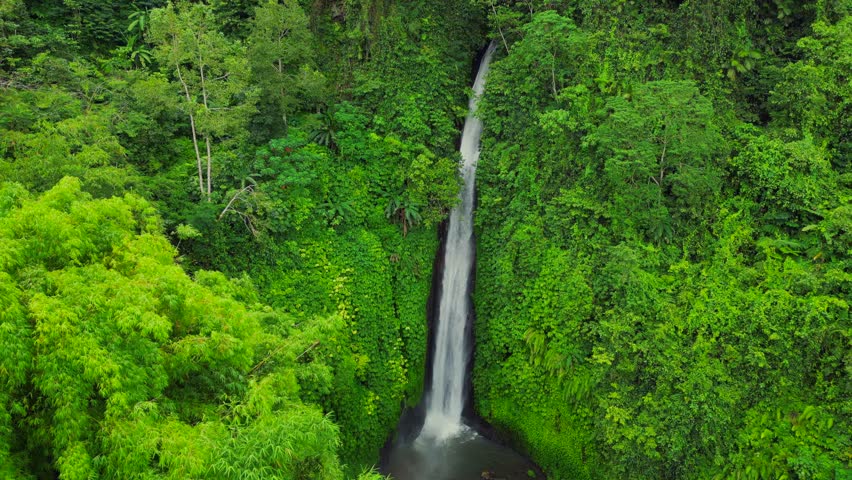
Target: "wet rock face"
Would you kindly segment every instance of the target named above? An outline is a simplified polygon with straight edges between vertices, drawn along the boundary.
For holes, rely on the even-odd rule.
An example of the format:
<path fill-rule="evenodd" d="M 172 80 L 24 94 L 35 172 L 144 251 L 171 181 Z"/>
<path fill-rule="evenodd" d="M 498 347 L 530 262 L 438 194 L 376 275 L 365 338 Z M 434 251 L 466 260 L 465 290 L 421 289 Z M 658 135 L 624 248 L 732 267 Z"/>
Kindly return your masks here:
<path fill-rule="evenodd" d="M 469 341 L 472 306 L 470 295 L 470 280 L 472 276 L 474 253 L 473 230 L 473 219 L 476 164 L 479 157 L 482 122 L 476 115 L 477 103 L 484 90 L 489 64 L 496 48 L 492 43 L 484 55 L 473 86 L 474 94 L 469 103 L 469 111 L 461 138 L 460 152 L 463 160 L 461 172 L 464 182 L 460 195 L 460 203 L 451 211 L 444 249 L 444 266 L 434 340 L 434 352 L 432 359 L 431 385 L 425 399 L 426 403 L 425 417 L 420 436 L 439 441 L 461 434 L 465 428 L 462 416 L 469 390 L 466 384 L 472 345 Z"/>
<path fill-rule="evenodd" d="M 395 440 L 386 447 L 381 466 L 382 473 L 391 475 L 395 480 L 529 480 L 528 472 L 538 470 L 528 459 L 489 438 L 490 428 L 473 414 L 470 400 L 469 375 L 472 344 L 472 303 L 470 297 L 474 272 L 473 212 L 475 201 L 475 177 L 482 123 L 475 115 L 477 99 L 482 94 L 490 60 L 496 47 L 491 44 L 484 54 L 474 84 L 474 93 L 462 136 L 460 150 L 464 161 L 461 170 L 464 181 L 459 204 L 451 213 L 436 264 L 436 273 L 429 305 L 430 336 L 428 354 L 429 363 L 424 401 L 413 410 L 406 412 L 400 420 Z"/>

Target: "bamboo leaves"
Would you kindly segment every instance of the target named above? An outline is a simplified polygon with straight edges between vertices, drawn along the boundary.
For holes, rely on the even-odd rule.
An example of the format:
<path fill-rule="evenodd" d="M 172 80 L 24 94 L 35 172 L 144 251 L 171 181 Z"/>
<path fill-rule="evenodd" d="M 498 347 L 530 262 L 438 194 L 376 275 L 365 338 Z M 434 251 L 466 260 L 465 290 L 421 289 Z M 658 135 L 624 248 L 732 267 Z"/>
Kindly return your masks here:
<path fill-rule="evenodd" d="M 198 272 L 194 282 L 174 263 L 175 249 L 157 232 L 159 227 L 147 203 L 135 196 L 96 201 L 80 191 L 80 182 L 69 177 L 37 199 L 28 199 L 9 186 L 2 187 L 8 198 L 17 197 L 0 219 L 0 242 L 20 253 L 15 262 L 6 262 L 0 271 L 0 344 L 4 352 L 0 365 L 4 379 L 0 386 L 0 472 L 15 472 L 18 467 L 15 449 L 38 448 L 57 460 L 53 466 L 62 478 L 243 478 L 252 472 L 268 477 L 275 470 L 286 478 L 339 478 L 337 427 L 316 408 L 303 406 L 298 393 L 304 387 L 315 398 L 328 392 L 330 371 L 314 361 L 318 340 L 333 335 L 339 325 L 330 321 L 291 338 L 261 331 L 259 320 L 278 322 L 277 314 L 253 312 L 233 297 L 253 295 L 218 273 Z M 233 407 L 226 411 L 220 404 L 223 398 L 233 398 Z M 290 444 L 289 451 L 263 442 L 279 441 Z M 12 433 L 26 431 L 26 440 L 13 440 Z M 213 455 L 224 448 L 235 455 Z M 268 344 L 280 345 L 267 354 Z M 259 456 L 246 450 L 260 448 Z"/>

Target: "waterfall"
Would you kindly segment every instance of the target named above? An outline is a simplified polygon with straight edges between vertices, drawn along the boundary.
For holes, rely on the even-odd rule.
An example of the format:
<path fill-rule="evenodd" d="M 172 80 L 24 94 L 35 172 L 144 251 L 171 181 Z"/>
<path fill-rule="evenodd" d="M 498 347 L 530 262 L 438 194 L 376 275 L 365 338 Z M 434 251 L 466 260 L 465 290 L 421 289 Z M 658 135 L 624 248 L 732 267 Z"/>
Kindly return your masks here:
<path fill-rule="evenodd" d="M 469 103 L 469 110 L 462 135 L 460 150 L 462 157 L 461 173 L 464 183 L 460 193 L 460 203 L 451 211 L 445 247 L 444 269 L 442 279 L 432 372 L 431 389 L 427 397 L 425 420 L 419 438 L 440 441 L 453 437 L 466 430 L 461 417 L 465 399 L 465 378 L 471 350 L 465 334 L 471 303 L 469 287 L 474 255 L 473 228 L 473 215 L 476 165 L 479 155 L 481 133 L 483 128 L 481 120 L 475 116 L 478 99 L 482 95 L 490 61 L 497 46 L 492 42 L 481 61 L 473 87 L 473 95 Z"/>
<path fill-rule="evenodd" d="M 433 287 L 430 309 L 433 319 L 431 384 L 417 410 L 404 414 L 393 442 L 382 457 L 381 472 L 399 480 L 451 480 L 481 478 L 501 478 L 509 480 L 529 480 L 531 472 L 539 472 L 538 467 L 516 452 L 477 432 L 489 432 L 489 427 L 479 421 L 466 424 L 462 417 L 466 399 L 466 383 L 472 346 L 468 340 L 469 324 L 473 311 L 470 295 L 471 275 L 473 271 L 474 249 L 473 233 L 474 183 L 483 123 L 476 116 L 477 103 L 483 92 L 488 68 L 496 47 L 493 42 L 485 52 L 477 73 L 461 140 L 462 163 L 460 171 L 464 184 L 459 195 L 460 201 L 450 214 L 448 228 L 443 248 L 443 269 L 434 273 L 441 278 Z M 421 410 L 425 413 L 419 435 L 412 440 L 412 430 L 418 426 Z"/>

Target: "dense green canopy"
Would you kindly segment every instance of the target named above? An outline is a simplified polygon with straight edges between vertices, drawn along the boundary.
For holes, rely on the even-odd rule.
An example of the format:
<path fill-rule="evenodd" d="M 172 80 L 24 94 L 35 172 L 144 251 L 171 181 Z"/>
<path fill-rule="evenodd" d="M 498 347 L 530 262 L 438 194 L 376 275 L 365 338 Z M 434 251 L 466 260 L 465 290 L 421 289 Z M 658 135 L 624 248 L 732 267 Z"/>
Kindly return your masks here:
<path fill-rule="evenodd" d="M 0 478 L 121 478 L 309 479 L 368 478 L 403 409 L 420 401 L 428 335 L 425 316 L 439 225 L 458 196 L 456 141 L 465 116 L 475 53 L 492 38 L 498 47 L 480 106 L 485 129 L 478 171 L 475 408 L 555 479 L 849 479 L 852 397 L 849 301 L 852 295 L 852 3 L 848 0 L 521 0 L 177 0 L 2 0 L 0 4 Z"/>
<path fill-rule="evenodd" d="M 543 5 L 488 1 L 494 33 L 508 38 L 499 59 L 493 64 L 482 113 L 486 128 L 479 172 L 480 188 L 475 388 L 478 409 L 486 418 L 512 432 L 555 478 L 652 478 L 841 479 L 850 476 L 850 302 L 852 283 L 850 131 L 850 3 L 840 2 L 614 2 L 608 9 L 591 0 Z"/>

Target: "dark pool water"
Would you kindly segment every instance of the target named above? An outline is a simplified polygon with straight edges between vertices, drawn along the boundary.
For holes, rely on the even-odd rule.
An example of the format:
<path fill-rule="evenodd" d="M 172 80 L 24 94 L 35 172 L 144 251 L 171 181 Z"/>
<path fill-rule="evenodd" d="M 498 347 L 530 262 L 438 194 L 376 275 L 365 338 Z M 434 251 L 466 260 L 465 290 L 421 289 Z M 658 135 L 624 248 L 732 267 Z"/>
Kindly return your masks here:
<path fill-rule="evenodd" d="M 382 474 L 390 474 L 394 480 L 478 480 L 482 479 L 519 480 L 544 479 L 535 473 L 535 466 L 522 456 L 510 449 L 468 430 L 452 438 L 440 441 L 426 440 L 419 438 L 411 442 L 394 445 L 387 456 L 382 469 Z"/>

